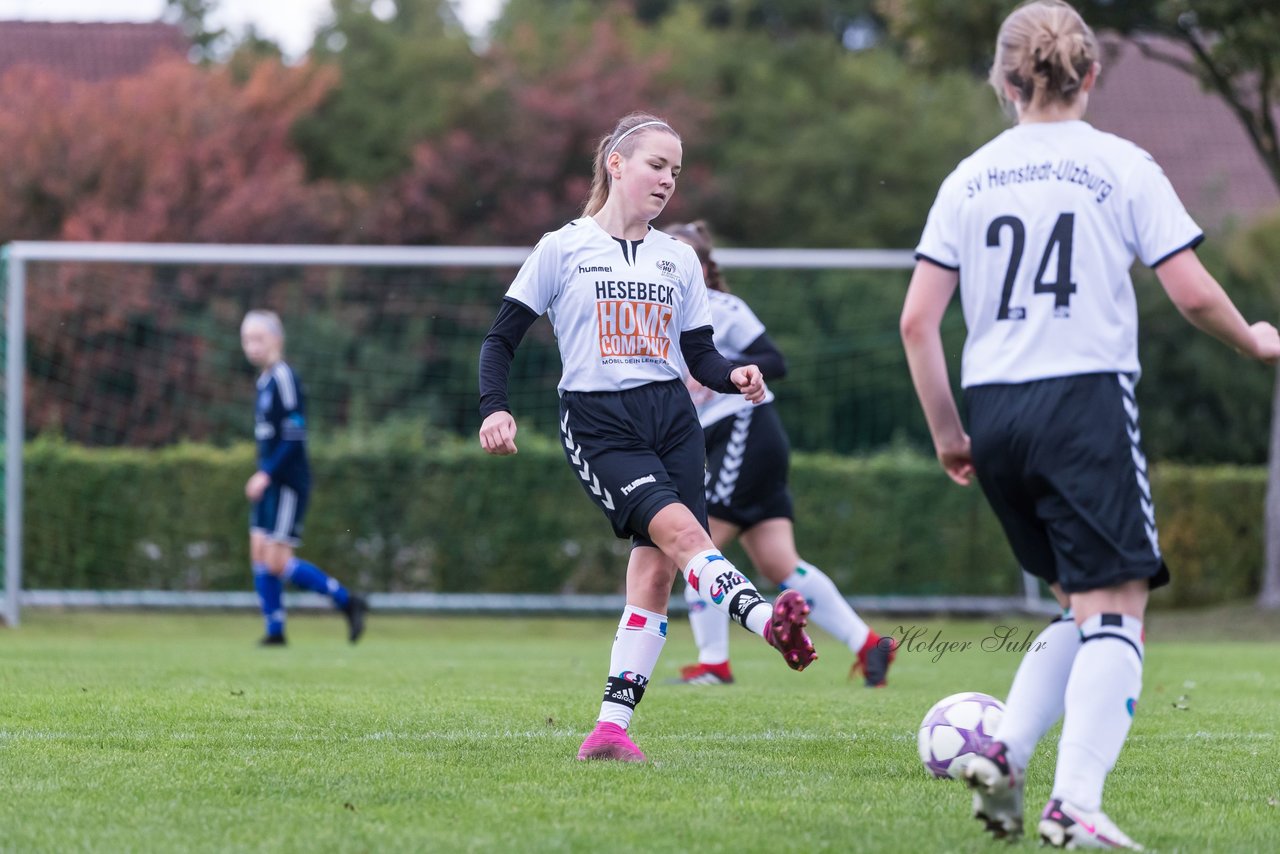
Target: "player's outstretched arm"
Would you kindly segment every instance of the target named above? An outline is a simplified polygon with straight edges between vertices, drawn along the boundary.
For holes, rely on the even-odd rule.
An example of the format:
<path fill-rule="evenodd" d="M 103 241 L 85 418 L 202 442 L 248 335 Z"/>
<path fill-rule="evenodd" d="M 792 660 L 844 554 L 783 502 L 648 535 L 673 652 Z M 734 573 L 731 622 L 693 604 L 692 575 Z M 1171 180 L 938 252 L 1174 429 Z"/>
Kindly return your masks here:
<path fill-rule="evenodd" d="M 489 414 L 484 420 L 479 432 L 480 443 L 484 451 L 492 455 L 504 456 L 517 453 L 515 438 L 517 431 L 517 425 L 512 415 L 504 410 Z"/>
<path fill-rule="evenodd" d="M 1280 335 L 1271 323 L 1261 322 L 1249 325 L 1217 281 L 1207 270 L 1193 250 L 1187 248 L 1159 264 L 1155 271 L 1167 294 L 1183 316 L 1194 326 L 1233 347 L 1243 355 L 1271 365 L 1280 359 Z"/>

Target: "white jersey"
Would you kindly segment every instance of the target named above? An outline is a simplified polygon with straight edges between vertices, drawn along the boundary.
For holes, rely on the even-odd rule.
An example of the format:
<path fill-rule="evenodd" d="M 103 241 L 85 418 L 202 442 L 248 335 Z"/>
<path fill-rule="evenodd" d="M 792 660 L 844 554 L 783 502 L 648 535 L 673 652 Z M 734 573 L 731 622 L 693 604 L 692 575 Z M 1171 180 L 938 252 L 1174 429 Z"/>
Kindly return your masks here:
<path fill-rule="evenodd" d="M 653 228 L 640 241 L 623 241 L 610 236 L 592 217 L 583 217 L 543 236 L 515 278 L 506 295 L 538 314 L 547 313 L 557 338 L 563 369 L 559 392 L 620 391 L 650 383 L 681 379 L 684 371 L 679 341 L 682 332 L 712 325 L 700 262 L 691 247 Z"/>
<path fill-rule="evenodd" d="M 713 328 L 713 342 L 717 350 L 728 359 L 735 362 L 748 360 L 743 351 L 765 332 L 765 326 L 742 299 L 727 293 L 709 290 L 708 295 Z M 703 388 L 693 395 L 699 421 L 704 428 L 756 406 L 740 394 L 725 394 Z M 774 393 L 766 387 L 766 394 L 761 404 L 773 402 Z"/>
<path fill-rule="evenodd" d="M 1144 150 L 1119 137 L 1099 131 L 1083 121 L 1023 124 L 1006 131 L 966 158 L 942 184 L 917 248 L 917 256 L 959 272 L 962 306 L 968 332 L 962 360 L 962 386 L 1026 381 L 1096 372 L 1138 373 L 1136 301 L 1129 272 L 1135 257 L 1151 267 L 1203 239 L 1203 233 L 1188 215 L 1162 170 Z"/>

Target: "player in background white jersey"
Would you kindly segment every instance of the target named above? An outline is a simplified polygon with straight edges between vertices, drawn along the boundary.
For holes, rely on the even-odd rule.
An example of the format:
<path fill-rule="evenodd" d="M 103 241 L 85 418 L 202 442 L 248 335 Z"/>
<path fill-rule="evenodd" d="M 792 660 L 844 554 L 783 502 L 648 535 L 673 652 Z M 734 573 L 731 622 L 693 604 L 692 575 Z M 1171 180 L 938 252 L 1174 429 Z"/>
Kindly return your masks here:
<path fill-rule="evenodd" d="M 689 378 L 687 382 L 705 434 L 707 465 L 706 495 L 711 537 L 719 549 L 739 538 L 754 567 L 772 582 L 802 594 L 811 607 L 811 619 L 847 646 L 855 657 L 851 675 L 861 669 L 867 687 L 884 687 L 897 643 L 890 637 L 881 638 L 861 619 L 824 571 L 800 558 L 794 539 L 792 498 L 788 487 L 789 441 L 775 409 L 771 390 L 757 406 L 736 395 L 720 394 Z M 663 230 L 695 249 L 709 296 L 715 347 L 735 363 L 755 362 L 768 382 L 786 375 L 785 359 L 766 333 L 765 327 L 744 300 L 730 293 L 712 253 L 713 242 L 705 221 L 665 226 Z M 725 684 L 734 681 L 729 662 L 729 618 L 708 603 L 703 594 L 686 584 L 690 623 L 698 650 L 698 662 L 681 669 L 680 681 L 689 684 Z"/>
<path fill-rule="evenodd" d="M 1063 716 L 1052 795 L 1037 825 L 1042 841 L 1058 847 L 1139 848 L 1101 810 L 1102 788 L 1127 736 L 1141 688 L 1144 613 L 1149 590 L 1169 580 L 1159 547 L 1134 394 L 1138 373 L 1136 304 L 1128 270 L 1136 258 L 1153 269 L 1169 297 L 1189 322 L 1251 358 L 1271 364 L 1280 358 L 1280 338 L 1271 323 L 1248 324 L 1192 250 L 1203 237 L 1151 156 L 1127 141 L 1093 128 L 1082 120 L 1100 69 L 1095 37 L 1074 9 L 1059 0 L 1041 0 L 1020 6 L 1005 19 L 999 33 L 990 83 L 1015 109 L 1018 123 L 965 159 L 943 183 L 925 226 L 900 324 L 909 366 L 943 469 L 962 486 L 976 476 L 1023 567 L 1048 582 L 1067 613 L 1043 632 L 1016 672 L 994 745 L 965 772 L 974 794 L 974 813 L 998 838 L 1021 833 L 1024 770 L 1040 737 Z M 938 325 L 958 283 L 968 332 L 961 371 L 969 424 L 967 435 L 952 394 Z"/>
<path fill-rule="evenodd" d="M 625 116 L 597 145 L 591 193 L 582 217 L 543 237 L 518 273 L 483 344 L 480 360 L 481 446 L 492 455 L 516 454 L 516 425 L 506 400 L 509 371 L 515 348 L 539 314 L 548 313 L 560 351 L 564 371 L 559 386 L 562 445 L 577 480 L 610 521 L 616 534 L 633 541 L 626 577 L 626 605 L 612 648 L 610 667 L 596 727 L 581 744 L 578 759 L 645 760 L 627 732 L 635 707 L 645 692 L 666 637 L 668 602 L 676 570 L 738 623 L 779 649 L 789 666 L 800 671 L 817 657 L 804 629 L 809 608 L 800 594 L 787 590 L 771 606 L 716 548 L 708 533 L 703 489 L 704 453 L 702 431 L 684 385 L 682 363 L 703 385 L 759 403 L 767 388 L 756 365 L 735 366 L 716 351 L 700 265 L 690 248 L 649 226 L 673 195 L 682 160 L 681 140 L 668 123 L 644 113 Z"/>

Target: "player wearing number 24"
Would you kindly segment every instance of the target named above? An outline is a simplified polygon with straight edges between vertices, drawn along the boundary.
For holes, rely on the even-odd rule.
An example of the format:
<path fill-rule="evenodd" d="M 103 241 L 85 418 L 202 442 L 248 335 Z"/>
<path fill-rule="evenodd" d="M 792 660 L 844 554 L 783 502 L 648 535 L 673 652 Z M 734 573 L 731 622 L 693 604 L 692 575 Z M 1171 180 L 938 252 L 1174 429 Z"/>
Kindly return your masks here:
<path fill-rule="evenodd" d="M 1093 128 L 1082 119 L 1101 69 L 1095 35 L 1072 7 L 1058 0 L 1040 0 L 1020 6 L 1005 19 L 998 37 L 990 83 L 1016 114 L 1017 123 L 966 158 L 942 184 L 923 231 L 900 323 L 909 367 L 943 469 L 962 486 L 976 476 L 1022 566 L 1050 585 L 1065 613 L 1043 632 L 1017 672 L 991 749 L 968 765 L 964 775 L 974 792 L 974 814 L 998 837 L 1014 837 L 1022 831 L 1023 774 L 1037 742 L 1061 715 L 1064 719 L 1052 794 L 1038 822 L 1042 841 L 1058 847 L 1139 847 L 1100 811 L 1103 782 L 1119 755 L 1140 695 L 1144 648 L 1142 623 L 1149 590 L 1170 580 L 1161 554 L 1134 392 L 1139 374 L 1136 301 L 1129 271 L 1135 258 L 1152 268 L 1169 297 L 1190 323 L 1253 359 L 1273 365 L 1280 357 L 1280 337 L 1270 322 L 1248 324 L 1193 251 L 1203 237 L 1157 163 L 1135 144 Z M 960 370 L 970 431 L 962 425 L 949 381 L 939 322 L 958 285 L 967 331 Z"/>

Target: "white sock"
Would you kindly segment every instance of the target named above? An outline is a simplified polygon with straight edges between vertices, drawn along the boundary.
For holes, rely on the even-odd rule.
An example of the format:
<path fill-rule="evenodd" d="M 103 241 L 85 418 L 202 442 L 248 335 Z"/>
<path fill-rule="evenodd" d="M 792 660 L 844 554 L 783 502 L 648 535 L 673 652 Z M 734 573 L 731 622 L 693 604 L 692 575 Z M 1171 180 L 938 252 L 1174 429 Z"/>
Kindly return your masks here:
<path fill-rule="evenodd" d="M 861 650 L 870 633 L 868 626 L 842 596 L 831 579 L 819 568 L 801 560 L 798 567 L 782 584 L 783 589 L 794 589 L 805 597 L 811 608 L 810 618 L 819 626 L 834 636 L 856 654 Z"/>
<path fill-rule="evenodd" d="M 624 729 L 628 727 L 636 705 L 640 702 L 666 640 L 667 616 L 653 612 L 628 604 L 624 610 L 612 648 L 609 674 L 598 720 L 617 724 Z"/>
<path fill-rule="evenodd" d="M 1074 660 L 1080 647 L 1080 632 L 1068 613 L 1045 628 L 1035 639 L 1025 653 L 1016 673 L 1005 703 L 1005 712 L 993 738 L 1006 744 L 1008 758 L 1017 768 L 1026 768 L 1039 740 L 1063 714 L 1066 688 Z"/>
<path fill-rule="evenodd" d="M 1064 800 L 1085 811 L 1100 811 L 1102 791 L 1106 776 L 1114 766 L 1128 734 L 1141 690 L 1143 642 L 1142 622 L 1128 615 L 1098 614 L 1081 624 L 1082 645 L 1075 658 L 1065 692 L 1065 715 L 1052 797 Z"/>
<path fill-rule="evenodd" d="M 764 628 L 772 614 L 772 609 L 751 582 L 728 561 L 719 550 L 711 549 L 695 555 L 684 569 L 684 575 L 688 584 L 711 605 L 751 632 L 763 636 Z"/>
<path fill-rule="evenodd" d="M 705 664 L 718 664 L 727 662 L 729 657 L 729 627 L 730 621 L 727 615 L 711 607 L 687 582 L 685 588 L 685 598 L 689 608 L 689 620 L 695 642 L 698 648 L 698 662 Z"/>

